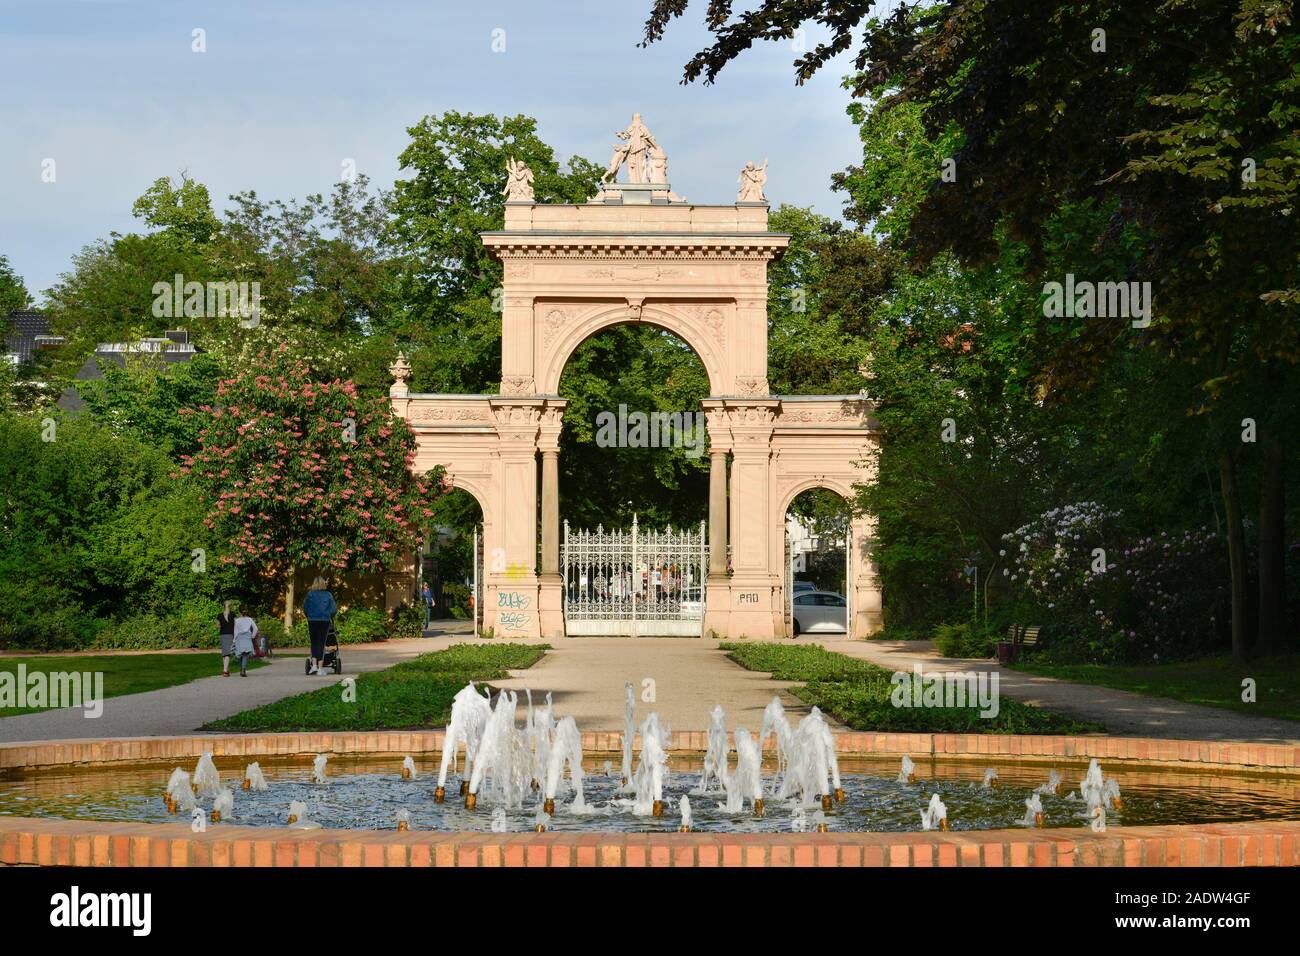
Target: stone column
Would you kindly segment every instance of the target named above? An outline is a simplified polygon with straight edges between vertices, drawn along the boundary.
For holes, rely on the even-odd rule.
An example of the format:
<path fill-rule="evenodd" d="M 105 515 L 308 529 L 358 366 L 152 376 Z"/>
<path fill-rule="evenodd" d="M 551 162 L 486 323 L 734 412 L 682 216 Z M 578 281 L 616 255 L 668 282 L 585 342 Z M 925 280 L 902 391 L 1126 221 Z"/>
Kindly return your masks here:
<path fill-rule="evenodd" d="M 495 535 L 501 546 L 486 555 L 485 626 L 493 626 L 498 637 L 541 637 L 538 602 L 537 551 L 537 462 L 538 432 L 544 401 L 538 398 L 500 396 L 490 399 L 498 436 L 497 457 L 500 479 L 493 508 L 499 516 L 499 529 Z"/>
<path fill-rule="evenodd" d="M 545 398 L 541 416 L 538 444 L 542 459 L 541 530 L 541 573 L 539 579 L 539 624 L 542 636 L 549 639 L 564 637 L 563 598 L 563 583 L 560 564 L 560 523 L 558 497 L 558 456 L 563 412 L 567 402 L 561 399 Z"/>
<path fill-rule="evenodd" d="M 543 575 L 559 575 L 559 518 L 558 495 L 558 450 L 544 450 L 542 466 L 542 545 L 541 566 Z"/>
<path fill-rule="evenodd" d="M 708 573 L 710 577 L 725 577 L 727 573 L 727 454 L 726 450 L 710 449 L 709 521 L 708 529 L 710 548 Z"/>

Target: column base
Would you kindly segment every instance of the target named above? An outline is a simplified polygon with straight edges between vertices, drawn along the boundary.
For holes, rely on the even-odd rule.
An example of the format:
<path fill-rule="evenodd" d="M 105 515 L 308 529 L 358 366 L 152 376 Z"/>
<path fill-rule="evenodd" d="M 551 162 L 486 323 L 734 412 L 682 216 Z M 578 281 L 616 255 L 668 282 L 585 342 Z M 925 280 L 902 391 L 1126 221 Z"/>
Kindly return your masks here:
<path fill-rule="evenodd" d="M 559 573 L 544 573 L 539 576 L 538 618 L 541 636 L 546 640 L 564 638 L 566 634 L 563 607 L 563 579 Z"/>
<path fill-rule="evenodd" d="M 540 623 L 539 598 L 539 583 L 535 572 L 529 571 L 515 576 L 502 575 L 489 578 L 484 585 L 484 630 L 491 629 L 496 638 L 540 638 L 542 634 Z"/>
<path fill-rule="evenodd" d="M 773 618 L 773 603 L 777 588 L 766 575 L 756 580 L 733 576 L 716 579 L 711 575 L 707 582 L 707 602 L 704 624 L 704 635 L 721 639 L 745 638 L 749 639 L 770 640 L 777 636 Z"/>

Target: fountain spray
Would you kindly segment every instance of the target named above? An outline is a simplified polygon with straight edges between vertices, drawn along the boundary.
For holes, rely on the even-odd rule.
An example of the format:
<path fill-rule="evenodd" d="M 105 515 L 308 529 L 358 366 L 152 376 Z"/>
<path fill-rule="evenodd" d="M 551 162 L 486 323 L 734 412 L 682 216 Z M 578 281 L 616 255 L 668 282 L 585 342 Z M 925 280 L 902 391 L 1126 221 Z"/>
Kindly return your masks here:
<path fill-rule="evenodd" d="M 621 787 L 629 786 L 632 776 L 632 758 L 634 727 L 634 710 L 635 704 L 633 686 L 630 682 L 625 682 L 626 702 L 625 710 L 624 729 L 622 737 L 622 776 Z"/>
<path fill-rule="evenodd" d="M 927 808 L 921 812 L 922 829 L 927 831 L 934 829 L 945 831 L 949 829 L 947 817 L 947 809 L 938 794 L 934 793 Z"/>
<path fill-rule="evenodd" d="M 700 782 L 697 792 L 701 794 L 710 792 L 711 780 L 715 785 L 714 790 L 728 790 L 728 742 L 725 713 L 721 705 L 715 705 L 711 712 L 707 736 L 707 743 Z"/>
<path fill-rule="evenodd" d="M 252 762 L 245 768 L 242 789 L 257 792 L 262 792 L 268 790 L 269 786 L 264 774 L 258 762 Z"/>
<path fill-rule="evenodd" d="M 326 767 L 328 759 L 327 754 L 318 754 L 315 758 L 313 764 L 312 777 L 313 783 L 322 784 L 326 783 Z"/>
<path fill-rule="evenodd" d="M 211 820 L 215 823 L 221 822 L 224 816 L 233 816 L 234 793 L 228 788 L 224 788 L 216 795 L 211 813 Z"/>
<path fill-rule="evenodd" d="M 408 755 L 404 758 L 401 771 L 402 779 L 412 780 L 417 778 L 417 771 L 415 763 L 412 757 Z"/>
<path fill-rule="evenodd" d="M 573 716 L 565 716 L 557 725 L 545 775 L 544 801 L 543 809 L 546 814 L 554 814 L 556 794 L 563 778 L 565 765 L 567 764 L 570 782 L 575 794 L 572 806 L 575 811 L 582 811 L 584 806 L 581 736 Z"/>
<path fill-rule="evenodd" d="M 679 826 L 679 832 L 691 832 L 691 825 L 692 821 L 690 803 L 687 795 L 683 794 L 679 801 L 679 808 L 681 820 Z"/>
<path fill-rule="evenodd" d="M 203 797 L 214 797 L 221 789 L 220 777 L 213 761 L 213 757 L 211 751 L 205 751 L 201 756 L 197 764 L 193 777 L 193 788 L 196 795 Z"/>
<path fill-rule="evenodd" d="M 479 747 L 483 730 L 491 713 L 490 703 L 470 682 L 455 695 L 452 704 L 450 721 L 445 733 L 438 779 L 434 797 L 435 802 L 442 803 L 445 798 L 445 785 L 449 769 L 454 768 L 458 746 L 463 746 L 465 750 L 465 775 L 470 772 Z M 462 778 L 462 795 L 466 792 L 465 780 Z"/>

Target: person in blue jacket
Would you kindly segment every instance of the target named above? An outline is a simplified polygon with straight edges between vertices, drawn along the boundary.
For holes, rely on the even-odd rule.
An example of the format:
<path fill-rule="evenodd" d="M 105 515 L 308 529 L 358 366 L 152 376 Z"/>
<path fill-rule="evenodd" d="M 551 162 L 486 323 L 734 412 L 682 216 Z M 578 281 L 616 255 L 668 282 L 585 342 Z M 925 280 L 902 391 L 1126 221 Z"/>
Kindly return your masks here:
<path fill-rule="evenodd" d="M 337 605 L 333 596 L 326 588 L 326 583 L 323 577 L 317 575 L 304 601 L 304 613 L 307 619 L 311 650 L 311 663 L 310 674 L 319 674 L 324 673 L 321 663 L 324 655 L 324 647 L 331 619 L 337 612 Z"/>

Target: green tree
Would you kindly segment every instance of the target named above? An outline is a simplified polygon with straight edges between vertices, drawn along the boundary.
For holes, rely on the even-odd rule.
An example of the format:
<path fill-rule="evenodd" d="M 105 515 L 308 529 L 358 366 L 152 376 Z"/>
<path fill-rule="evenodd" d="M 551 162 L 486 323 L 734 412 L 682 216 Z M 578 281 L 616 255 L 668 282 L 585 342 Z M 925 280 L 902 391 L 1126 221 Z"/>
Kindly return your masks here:
<path fill-rule="evenodd" d="M 7 257 L 0 253 L 0 334 L 10 331 L 9 318 L 12 312 L 28 308 L 31 303 L 31 298 L 21 277 L 12 268 Z"/>

